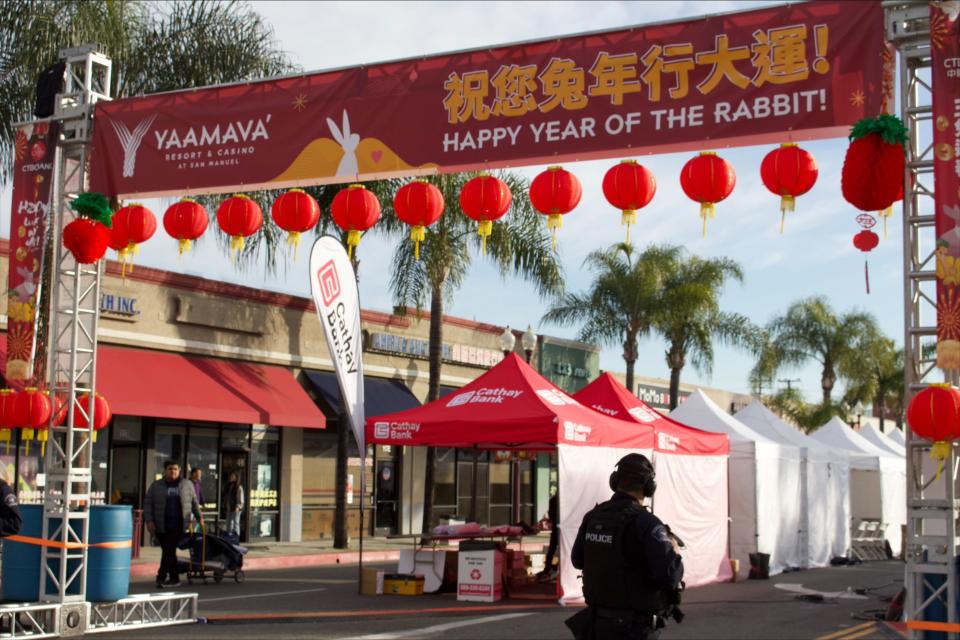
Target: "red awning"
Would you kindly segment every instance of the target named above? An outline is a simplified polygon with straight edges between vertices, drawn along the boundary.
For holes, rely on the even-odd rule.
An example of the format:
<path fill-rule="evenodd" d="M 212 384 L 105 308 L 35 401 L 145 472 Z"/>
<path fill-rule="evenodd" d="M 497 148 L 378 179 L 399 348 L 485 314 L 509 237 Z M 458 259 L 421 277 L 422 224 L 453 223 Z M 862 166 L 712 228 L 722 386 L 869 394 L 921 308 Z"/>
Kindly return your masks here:
<path fill-rule="evenodd" d="M 100 345 L 98 349 L 96 390 L 107 398 L 114 414 L 162 418 L 324 429 L 327 423 L 322 413 L 288 370 L 281 367 L 147 350 Z M 0 340 L 0 349 L 6 350 L 6 334 Z"/>

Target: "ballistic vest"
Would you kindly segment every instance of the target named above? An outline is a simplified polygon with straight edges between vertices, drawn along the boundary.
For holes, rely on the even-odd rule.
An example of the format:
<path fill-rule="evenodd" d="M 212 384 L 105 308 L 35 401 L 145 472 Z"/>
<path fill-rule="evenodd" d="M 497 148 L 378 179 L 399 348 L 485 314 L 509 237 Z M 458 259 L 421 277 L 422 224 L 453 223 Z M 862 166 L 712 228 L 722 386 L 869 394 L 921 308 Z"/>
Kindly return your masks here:
<path fill-rule="evenodd" d="M 667 609 L 667 593 L 648 586 L 647 577 L 647 568 L 643 566 L 632 566 L 624 551 L 624 543 L 631 544 L 638 539 L 644 544 L 650 544 L 649 533 L 657 523 L 655 518 L 635 502 L 624 500 L 612 500 L 599 505 L 586 516 L 583 544 L 584 553 L 583 590 L 587 605 L 612 609 L 632 610 L 652 614 L 660 613 Z M 630 523 L 635 523 L 637 537 L 629 541 L 624 539 Z"/>

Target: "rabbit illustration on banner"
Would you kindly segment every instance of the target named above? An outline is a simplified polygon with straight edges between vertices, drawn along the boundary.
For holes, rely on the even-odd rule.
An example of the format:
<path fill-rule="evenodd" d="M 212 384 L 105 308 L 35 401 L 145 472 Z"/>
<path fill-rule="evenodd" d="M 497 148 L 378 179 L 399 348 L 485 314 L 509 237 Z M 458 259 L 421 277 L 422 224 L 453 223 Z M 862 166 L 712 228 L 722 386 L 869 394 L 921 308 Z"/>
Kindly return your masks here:
<path fill-rule="evenodd" d="M 360 142 L 360 136 L 356 133 L 351 132 L 347 111 L 343 110 L 342 131 L 330 117 L 326 119 L 329 128 L 333 137 L 340 145 L 344 151 L 343 159 L 341 159 L 336 171 L 336 176 L 341 177 L 357 176 L 359 173 L 356 150 Z"/>
<path fill-rule="evenodd" d="M 18 299 L 24 301 L 31 299 L 36 291 L 37 285 L 34 281 L 34 274 L 29 268 L 21 267 L 17 267 L 16 271 L 23 280 L 17 287 L 12 290 Z"/>

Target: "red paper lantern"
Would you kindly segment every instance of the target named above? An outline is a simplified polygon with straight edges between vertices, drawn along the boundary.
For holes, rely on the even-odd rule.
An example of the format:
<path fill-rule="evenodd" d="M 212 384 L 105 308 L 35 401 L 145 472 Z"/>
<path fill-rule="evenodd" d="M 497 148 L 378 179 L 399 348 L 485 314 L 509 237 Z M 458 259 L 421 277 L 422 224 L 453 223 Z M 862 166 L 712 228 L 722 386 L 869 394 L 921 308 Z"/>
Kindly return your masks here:
<path fill-rule="evenodd" d="M 950 442 L 960 438 L 960 389 L 948 384 L 933 384 L 919 392 L 913 397 L 907 408 L 907 420 L 913 433 L 934 443 L 931 452 L 932 457 L 939 459 L 937 478 L 942 470 L 943 462 L 950 454 Z"/>
<path fill-rule="evenodd" d="M 51 415 L 52 409 L 50 400 L 47 394 L 31 386 L 16 394 L 13 404 L 13 415 L 14 425 L 21 428 L 21 437 L 26 443 L 28 455 L 29 453 L 29 442 L 35 439 L 41 442 L 42 452 L 45 448 L 45 443 L 48 436 L 47 429 Z"/>
<path fill-rule="evenodd" d="M 481 239 L 481 250 L 485 255 L 486 241 L 491 234 L 493 222 L 505 215 L 512 203 L 512 194 L 508 185 L 497 177 L 487 174 L 481 174 L 468 181 L 461 190 L 459 198 L 461 209 L 469 218 L 478 222 L 478 234 Z"/>
<path fill-rule="evenodd" d="M 237 194 L 221 202 L 217 212 L 217 221 L 222 230 L 230 236 L 230 251 L 242 251 L 246 238 L 254 234 L 262 226 L 263 220 L 262 211 L 257 203 L 244 194 Z"/>
<path fill-rule="evenodd" d="M 701 204 L 700 214 L 703 222 L 703 235 L 706 237 L 707 219 L 715 217 L 715 204 L 727 198 L 734 189 L 736 182 L 736 175 L 733 166 L 713 152 L 702 152 L 687 162 L 682 170 L 680 178 L 681 186 L 686 195 L 693 200 Z"/>
<path fill-rule="evenodd" d="M 864 229 L 858 233 L 853 237 L 853 245 L 862 252 L 870 252 L 879 245 L 879 238 L 877 234 L 869 230 Z"/>
<path fill-rule="evenodd" d="M 63 228 L 63 244 L 71 253 L 79 264 L 91 264 L 96 262 L 104 256 L 109 245 L 111 232 L 109 228 L 100 222 L 87 218 L 77 218 Z"/>
<path fill-rule="evenodd" d="M 562 227 L 562 217 L 574 209 L 580 202 L 582 195 L 582 187 L 580 181 L 571 173 L 558 166 L 551 166 L 534 178 L 530 186 L 530 200 L 534 207 L 541 213 L 548 216 L 547 228 L 553 231 L 553 245 L 556 246 L 556 231 Z"/>
<path fill-rule="evenodd" d="M 877 118 L 867 118 L 859 121 L 853 126 L 850 136 L 851 142 L 844 160 L 841 185 L 844 198 L 855 207 L 864 211 L 884 211 L 902 196 L 905 162 L 905 145 L 907 138 L 907 129 L 895 115 L 883 114 Z"/>
<path fill-rule="evenodd" d="M 605 174 L 602 185 L 604 196 L 611 205 L 622 210 L 621 223 L 627 227 L 627 242 L 630 243 L 630 226 L 636 222 L 636 210 L 644 207 L 652 200 L 656 191 L 656 181 L 654 175 L 642 165 L 638 164 L 636 160 L 624 160 L 612 167 Z"/>
<path fill-rule="evenodd" d="M 320 207 L 314 198 L 301 189 L 292 189 L 276 197 L 271 210 L 273 219 L 277 226 L 288 232 L 287 243 L 293 247 L 295 253 L 299 246 L 302 233 L 312 228 L 318 223 L 320 216 Z"/>
<path fill-rule="evenodd" d="M 97 432 L 107 426 L 112 418 L 112 411 L 107 400 L 98 393 L 94 395 L 93 420 L 93 441 L 96 442 L 97 436 Z M 85 393 L 78 397 L 77 406 L 74 407 L 74 428 L 86 429 L 88 424 L 86 413 L 90 411 L 90 399 L 89 394 Z"/>
<path fill-rule="evenodd" d="M 419 179 L 406 184 L 397 191 L 394 198 L 394 209 L 398 218 L 403 222 L 411 226 L 411 239 L 415 244 L 415 257 L 419 261 L 419 246 L 425 239 L 425 229 L 437 221 L 441 216 L 444 209 L 444 197 L 437 187 L 423 179 Z"/>
<path fill-rule="evenodd" d="M 347 242 L 349 255 L 352 257 L 353 248 L 359 244 L 362 233 L 372 227 L 379 220 L 381 213 L 381 206 L 375 195 L 360 184 L 353 184 L 338 192 L 331 203 L 331 215 L 338 226 L 348 233 Z"/>
<path fill-rule="evenodd" d="M 204 207 L 192 199 L 184 198 L 168 208 L 164 215 L 163 223 L 166 233 L 178 241 L 178 251 L 181 255 L 190 249 L 191 242 L 197 239 L 206 231 L 208 224 L 208 214 Z"/>
<path fill-rule="evenodd" d="M 11 389 L 2 389 L 0 392 L 0 442 L 5 443 L 5 452 L 9 455 L 9 449 L 12 438 L 12 429 L 16 426 L 13 414 L 13 405 L 17 394 Z"/>
<path fill-rule="evenodd" d="M 781 196 L 781 221 L 780 232 L 783 233 L 785 214 L 795 210 L 795 199 L 809 191 L 816 182 L 818 175 L 818 168 L 816 160 L 812 154 L 793 143 L 785 143 L 766 155 L 761 163 L 761 177 L 764 184 L 773 194 Z"/>
<path fill-rule="evenodd" d="M 112 220 L 110 247 L 118 252 L 118 259 L 124 266 L 128 264 L 132 265 L 133 258 L 138 250 L 138 245 L 150 239 L 157 230 L 157 220 L 153 212 L 141 204 L 133 203 L 122 208 L 115 213 Z"/>

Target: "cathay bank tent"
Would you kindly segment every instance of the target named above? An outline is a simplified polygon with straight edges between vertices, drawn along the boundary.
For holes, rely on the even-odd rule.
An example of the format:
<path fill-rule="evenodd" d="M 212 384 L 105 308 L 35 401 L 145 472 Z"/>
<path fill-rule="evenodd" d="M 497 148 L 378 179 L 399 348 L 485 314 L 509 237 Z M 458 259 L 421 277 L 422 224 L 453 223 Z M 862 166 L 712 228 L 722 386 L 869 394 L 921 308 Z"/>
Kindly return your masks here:
<path fill-rule="evenodd" d="M 769 566 L 771 574 L 782 572 L 785 568 L 800 566 L 798 532 L 801 526 L 800 450 L 795 446 L 780 444 L 759 434 L 725 412 L 698 389 L 669 416 L 675 420 L 700 429 L 727 434 L 730 438 L 729 486 L 731 524 L 730 531 L 730 555 L 740 561 L 741 572 L 749 568 L 749 554 L 757 551 L 770 555 Z"/>
<path fill-rule="evenodd" d="M 846 556 L 850 546 L 850 507 L 849 458 L 845 451 L 832 449 L 785 423 L 757 399 L 733 417 L 765 436 L 781 443 L 799 446 L 802 460 L 801 475 L 801 533 L 799 537 L 799 552 L 803 567 L 827 566 L 833 557 Z"/>
<path fill-rule="evenodd" d="M 572 546 L 583 516 L 598 503 L 610 498 L 608 478 L 618 460 L 630 451 L 652 456 L 654 429 L 603 415 L 581 404 L 538 374 L 514 354 L 510 354 L 499 364 L 458 391 L 439 400 L 411 409 L 366 420 L 367 442 L 380 444 L 494 449 L 557 450 L 559 466 L 560 538 L 560 582 L 563 602 L 582 602 L 582 584 L 570 561 Z"/>
<path fill-rule="evenodd" d="M 606 415 L 635 422 L 653 428 L 655 437 L 653 459 L 657 474 L 658 488 L 653 500 L 653 510 L 687 545 L 683 552 L 686 585 L 690 587 L 730 580 L 731 572 L 728 556 L 728 500 L 727 471 L 729 440 L 726 435 L 693 429 L 669 419 L 647 405 L 629 391 L 607 372 L 572 396 L 578 401 Z"/>
<path fill-rule="evenodd" d="M 877 427 L 870 423 L 866 423 L 860 429 L 859 434 L 880 449 L 901 457 L 905 457 L 906 453 L 904 446 L 895 443 L 883 434 Z"/>
<path fill-rule="evenodd" d="M 833 448 L 846 450 L 850 453 L 851 475 L 851 515 L 854 520 L 865 519 L 880 520 L 883 525 L 886 537 L 895 553 L 901 548 L 901 525 L 906 524 L 905 458 L 881 450 L 851 428 L 838 418 L 834 418 L 812 434 L 813 438 Z"/>

